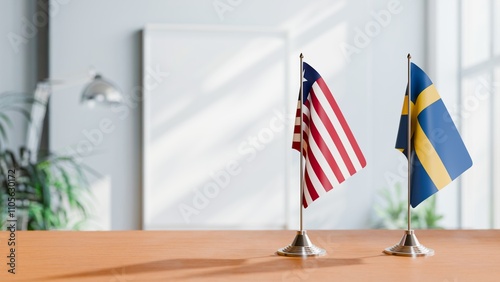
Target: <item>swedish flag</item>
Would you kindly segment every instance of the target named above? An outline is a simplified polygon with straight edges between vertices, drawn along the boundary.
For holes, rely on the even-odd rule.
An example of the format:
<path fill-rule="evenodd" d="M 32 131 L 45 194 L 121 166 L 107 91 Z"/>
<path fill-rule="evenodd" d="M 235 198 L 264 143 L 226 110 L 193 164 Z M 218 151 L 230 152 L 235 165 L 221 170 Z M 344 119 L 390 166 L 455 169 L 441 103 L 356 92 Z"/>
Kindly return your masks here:
<path fill-rule="evenodd" d="M 415 207 L 423 201 L 450 183 L 465 171 L 472 166 L 472 160 L 443 102 L 429 77 L 416 65 L 411 62 L 411 131 L 411 154 L 412 158 L 410 181 L 411 185 L 410 196 L 411 207 Z M 396 148 L 400 150 L 407 156 L 408 130 L 408 93 L 406 93 L 399 128 L 396 144 Z"/>

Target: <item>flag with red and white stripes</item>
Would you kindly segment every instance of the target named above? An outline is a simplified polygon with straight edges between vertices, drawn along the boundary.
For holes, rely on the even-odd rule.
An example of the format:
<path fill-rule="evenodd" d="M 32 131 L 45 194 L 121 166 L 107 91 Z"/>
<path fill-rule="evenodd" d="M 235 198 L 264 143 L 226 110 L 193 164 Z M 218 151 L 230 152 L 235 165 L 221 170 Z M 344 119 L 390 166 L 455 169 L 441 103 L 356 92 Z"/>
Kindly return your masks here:
<path fill-rule="evenodd" d="M 322 77 L 311 66 L 304 62 L 303 67 L 303 121 L 302 125 L 303 135 L 303 155 L 305 159 L 303 204 L 305 208 L 322 195 L 341 183 L 366 166 L 366 161 L 337 103 Z M 292 147 L 300 152 L 300 98 L 297 109 Z"/>

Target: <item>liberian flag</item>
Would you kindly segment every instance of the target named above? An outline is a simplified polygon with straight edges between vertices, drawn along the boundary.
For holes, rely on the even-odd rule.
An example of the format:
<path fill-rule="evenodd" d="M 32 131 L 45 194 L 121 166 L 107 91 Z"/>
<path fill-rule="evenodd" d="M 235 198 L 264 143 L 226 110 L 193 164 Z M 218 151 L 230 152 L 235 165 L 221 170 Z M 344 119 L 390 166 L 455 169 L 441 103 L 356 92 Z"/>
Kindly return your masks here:
<path fill-rule="evenodd" d="M 306 209 L 309 204 L 366 166 L 366 161 L 339 107 L 325 82 L 316 70 L 304 62 L 303 67 L 303 121 L 302 125 L 303 135 L 303 156 L 305 160 L 303 205 Z M 300 152 L 300 96 L 297 109 L 292 147 Z"/>

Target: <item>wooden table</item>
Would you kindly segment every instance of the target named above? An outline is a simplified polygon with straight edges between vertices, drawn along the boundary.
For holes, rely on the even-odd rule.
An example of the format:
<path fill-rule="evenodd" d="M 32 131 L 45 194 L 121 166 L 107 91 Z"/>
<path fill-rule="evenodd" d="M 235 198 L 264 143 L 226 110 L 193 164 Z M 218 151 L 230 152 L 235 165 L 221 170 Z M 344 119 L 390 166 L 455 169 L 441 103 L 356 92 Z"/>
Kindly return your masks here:
<path fill-rule="evenodd" d="M 381 250 L 398 242 L 403 234 L 401 230 L 357 230 L 353 231 L 308 231 L 309 236 L 315 244 L 327 250 L 327 256 L 303 259 L 276 256 L 276 250 L 292 242 L 296 231 L 114 231 L 110 232 L 20 231 L 16 232 L 16 275 L 9 274 L 7 262 L 9 253 L 7 242 L 10 232 L 0 232 L 0 281 L 106 281 L 111 282 L 134 281 L 266 281 L 428 281 L 451 282 L 476 281 L 500 281 L 500 230 L 469 231 L 465 230 L 417 230 L 416 234 L 421 243 L 435 250 L 435 257 L 410 258 L 385 255 Z"/>

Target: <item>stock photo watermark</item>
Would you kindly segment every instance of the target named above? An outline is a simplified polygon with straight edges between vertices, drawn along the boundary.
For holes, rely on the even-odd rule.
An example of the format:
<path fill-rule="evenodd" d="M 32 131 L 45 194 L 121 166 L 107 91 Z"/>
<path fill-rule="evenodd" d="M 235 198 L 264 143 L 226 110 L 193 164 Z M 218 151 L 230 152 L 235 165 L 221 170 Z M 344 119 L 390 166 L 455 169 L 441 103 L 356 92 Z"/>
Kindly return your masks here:
<path fill-rule="evenodd" d="M 121 267 L 119 271 L 115 268 L 111 270 L 111 274 L 113 275 L 113 278 L 108 281 L 111 282 L 118 282 L 133 281 L 135 280 L 134 276 L 130 276 L 132 275 L 126 273 L 126 269 L 125 267 Z"/>
<path fill-rule="evenodd" d="M 6 229 L 9 235 L 6 243 L 8 252 L 7 259 L 7 263 L 6 263 L 8 267 L 7 272 L 10 274 L 16 274 L 16 265 L 17 261 L 16 254 L 16 231 L 18 228 L 17 224 L 16 207 L 16 192 L 17 188 L 16 169 L 10 169 L 6 172 L 8 173 L 6 178 L 7 182 L 7 195 L 6 208 L 7 212 L 6 219 Z"/>
<path fill-rule="evenodd" d="M 222 22 L 225 18 L 225 14 L 229 12 L 233 12 L 237 6 L 238 7 L 244 1 L 242 0 L 214 0 L 212 4 L 214 9 L 218 16 Z"/>
<path fill-rule="evenodd" d="M 270 119 L 267 126 L 260 129 L 257 134 L 248 137 L 240 143 L 237 149 L 238 154 L 238 158 L 230 160 L 226 163 L 225 168 L 209 173 L 211 180 L 200 188 L 194 189 L 194 194 L 191 203 L 179 203 L 178 210 L 186 224 L 191 223 L 191 217 L 200 214 L 201 211 L 209 206 L 212 200 L 216 198 L 222 191 L 227 188 L 232 178 L 240 174 L 243 170 L 242 164 L 235 159 L 243 159 L 248 163 L 252 162 L 256 157 L 259 151 L 264 150 L 268 144 L 272 142 L 275 138 L 276 134 L 284 130 L 287 120 L 284 114 L 275 109 L 274 114 Z"/>
<path fill-rule="evenodd" d="M 285 282 L 300 281 L 305 281 L 309 279 L 310 278 L 310 274 L 315 271 L 318 267 L 318 261 L 315 259 L 307 259 L 301 261 L 301 267 L 298 269 L 294 269 L 286 271 L 282 274 L 281 280 Z"/>
<path fill-rule="evenodd" d="M 479 77 L 476 81 L 472 95 L 467 95 L 459 105 L 453 105 L 450 109 L 450 114 L 451 118 L 455 121 L 467 119 L 471 117 L 473 113 L 478 111 L 481 105 L 491 98 L 494 94 L 495 90 L 500 89 L 500 82 L 494 80 L 491 84 L 485 77 Z"/>
<path fill-rule="evenodd" d="M 309 279 L 312 273 L 313 273 L 319 269 L 319 261 L 315 258 L 301 260 L 302 263 L 299 269 L 291 269 L 284 272 L 282 274 L 281 280 L 285 282 L 298 281 L 305 281 Z M 327 238 L 320 236 L 316 237 L 314 240 L 318 247 L 323 248 L 327 253 L 331 253 L 335 252 L 335 239 L 333 234 L 329 234 Z"/>
<path fill-rule="evenodd" d="M 117 105 L 112 106 L 111 112 L 117 115 L 117 119 L 123 121 L 129 117 L 133 109 L 137 108 L 142 100 L 142 94 L 144 90 L 152 91 L 161 85 L 171 74 L 168 72 L 162 71 L 158 64 L 154 68 L 149 66 L 145 68 L 145 74 L 143 82 L 144 86 L 136 86 L 131 89 L 128 96 L 125 96 L 123 102 Z M 113 133 L 116 128 L 115 122 L 109 117 L 105 117 L 100 120 L 95 128 L 87 129 L 83 129 L 81 132 L 84 138 L 80 139 L 75 145 L 66 148 L 67 154 L 80 158 L 89 155 L 104 142 L 106 136 Z"/>
<path fill-rule="evenodd" d="M 386 184 L 390 187 L 392 187 L 399 183 L 405 183 L 403 182 L 407 179 L 408 173 L 408 163 L 406 159 L 400 158 L 399 159 L 399 164 L 396 172 L 390 171 L 386 171 L 384 174 L 384 178 L 386 182 Z"/>
<path fill-rule="evenodd" d="M 111 109 L 112 112 L 118 115 L 118 120 L 123 120 L 127 119 L 130 115 L 131 110 L 137 108 L 142 100 L 143 90 L 152 91 L 158 88 L 171 74 L 160 69 L 160 65 L 156 65 L 155 67 L 147 66 L 145 70 L 145 75 L 143 78 L 143 86 L 136 86 L 131 89 L 128 96 L 124 97 L 124 101 L 120 104 L 113 106 Z"/>
<path fill-rule="evenodd" d="M 55 17 L 60 11 L 62 6 L 66 5 L 73 0 L 53 0 L 48 7 L 43 6 L 45 5 L 38 4 L 41 8 L 41 10 L 34 13 L 31 18 L 23 17 L 21 19 L 21 28 L 19 32 L 9 32 L 6 36 L 9 42 L 15 53 L 19 52 L 21 47 L 27 43 L 32 39 L 39 33 L 38 29 L 47 26 L 49 22 L 49 17 Z"/>
<path fill-rule="evenodd" d="M 372 11 L 370 15 L 374 18 L 364 24 L 363 28 L 356 27 L 354 30 L 354 36 L 351 42 L 353 43 L 342 42 L 339 47 L 347 61 L 350 62 L 353 55 L 361 53 L 363 49 L 369 46 L 374 38 L 380 34 L 383 30 L 389 26 L 392 20 L 393 16 L 402 13 L 403 7 L 399 0 L 392 0 L 387 3 L 387 7 L 377 12 Z"/>

